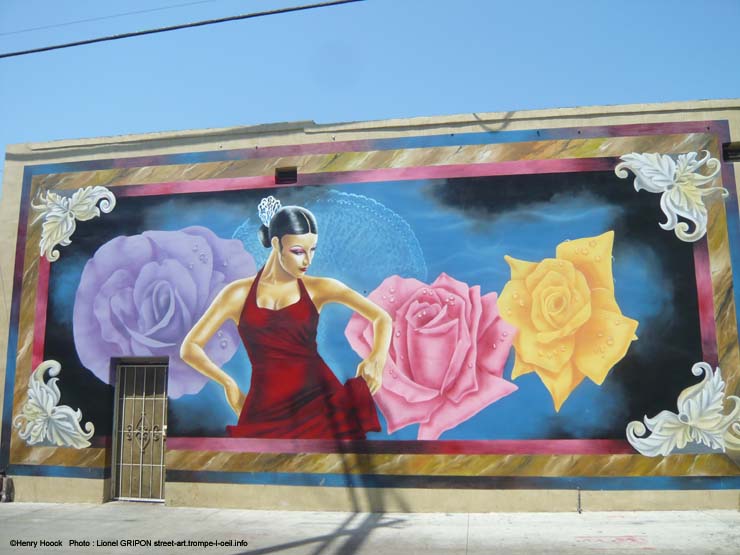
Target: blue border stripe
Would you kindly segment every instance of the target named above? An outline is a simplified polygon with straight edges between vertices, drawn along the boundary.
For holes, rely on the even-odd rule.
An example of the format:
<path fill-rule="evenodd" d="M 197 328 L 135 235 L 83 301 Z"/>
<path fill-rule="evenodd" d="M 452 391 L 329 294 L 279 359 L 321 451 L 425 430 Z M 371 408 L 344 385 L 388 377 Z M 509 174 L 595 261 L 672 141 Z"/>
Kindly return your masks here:
<path fill-rule="evenodd" d="M 434 476 L 363 475 L 343 474 L 277 473 L 267 473 L 167 470 L 167 482 L 193 482 L 243 484 L 339 487 L 448 489 L 567 489 L 604 490 L 710 490 L 740 489 L 740 476 L 724 477 L 530 477 Z"/>
<path fill-rule="evenodd" d="M 9 476 L 38 476 L 64 478 L 76 478 L 99 479 L 110 478 L 111 473 L 110 468 L 94 467 L 78 467 L 58 466 L 13 464 L 9 466 L 7 472 Z"/>
<path fill-rule="evenodd" d="M 20 206 L 14 269 L 13 287 L 11 294 L 11 307 L 8 336 L 4 395 L 3 399 L 2 430 L 0 442 L 0 468 L 8 467 L 10 452 L 10 441 L 12 429 L 13 397 L 15 385 L 16 363 L 18 343 L 19 321 L 26 241 L 28 215 L 30 202 L 28 198 L 33 174 L 27 166 L 24 171 Z"/>

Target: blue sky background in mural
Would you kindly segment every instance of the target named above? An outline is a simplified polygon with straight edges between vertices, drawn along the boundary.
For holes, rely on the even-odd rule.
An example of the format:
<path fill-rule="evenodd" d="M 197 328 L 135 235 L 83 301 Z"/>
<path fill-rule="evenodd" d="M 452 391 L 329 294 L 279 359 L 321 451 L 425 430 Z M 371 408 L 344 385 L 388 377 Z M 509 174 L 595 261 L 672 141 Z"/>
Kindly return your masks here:
<path fill-rule="evenodd" d="M 653 237 L 672 245 L 670 234 L 657 229 L 657 211 L 653 222 L 631 209 L 639 205 L 650 214 L 651 207 L 639 202 L 629 188 L 612 187 L 612 197 L 592 193 L 614 175 L 586 174 L 576 176 L 536 176 L 519 179 L 520 188 L 483 179 L 473 183 L 415 181 L 342 185 L 327 189 L 319 187 L 243 192 L 238 203 L 216 196 L 185 195 L 148 201 L 137 225 L 145 229 L 177 230 L 192 225 L 204 225 L 226 239 L 239 230 L 252 252 L 257 248 L 244 224 L 247 219 L 253 223 L 252 236 L 257 232 L 256 206 L 262 196 L 274 193 L 287 204 L 299 204 L 316 209 L 319 227 L 319 247 L 311 273 L 342 279 L 366 295 L 388 276 L 400 272 L 430 283 L 442 272 L 471 285 L 480 285 L 482 294 L 501 291 L 511 275 L 503 255 L 534 261 L 555 256 L 555 249 L 561 241 L 597 235 L 614 228 L 616 232 L 613 265 L 617 300 L 624 314 L 639 321 L 638 341 L 632 343 L 628 356 L 652 365 L 657 352 L 666 348 L 660 330 L 668 325 L 682 325 L 697 337 L 696 315 L 689 310 L 678 323 L 673 319 L 674 281 L 665 264 L 675 254 L 656 246 Z M 534 373 L 515 380 L 520 390 L 482 410 L 479 414 L 444 434 L 440 439 L 524 439 L 548 437 L 619 437 L 628 419 L 635 417 L 629 403 L 644 407 L 640 383 L 634 381 L 635 364 L 624 359 L 600 387 L 585 379 L 556 415 L 549 394 Z M 200 393 L 171 400 L 172 426 L 174 434 L 223 435 L 225 425 L 236 420 L 226 403 L 222 388 L 211 381 Z M 319 351 L 342 382 L 354 375 L 359 359 L 343 334 L 352 312 L 341 306 L 328 306 L 322 311 L 319 332 Z M 74 243 L 56 264 L 51 296 L 56 313 L 71 315 L 74 293 L 86 257 L 73 253 Z M 335 230 L 342 230 L 343 221 L 368 220 L 357 224 L 360 231 L 366 226 L 388 226 L 374 234 L 362 233 L 358 248 L 343 248 L 354 244 L 351 237 L 322 228 L 322 215 L 336 211 L 339 199 L 343 212 L 334 219 Z M 442 199 L 434 192 L 465 189 L 499 198 L 497 203 L 479 201 L 462 209 L 449 199 Z M 250 380 L 249 361 L 242 346 L 224 367 L 246 391 Z M 523 187 L 533 189 L 532 202 L 520 203 L 508 197 Z M 392 439 L 416 439 L 417 425 L 398 430 Z M 92 227 L 81 228 L 79 239 L 99 245 Z M 672 404 L 684 383 L 672 383 L 668 395 Z M 382 249 L 395 240 L 401 250 L 385 249 L 393 255 L 384 256 Z M 682 360 L 695 355 L 689 350 L 671 354 Z M 503 376 L 509 378 L 513 362 L 513 351 Z M 691 246 L 685 246 L 684 259 L 691 263 Z M 644 228 L 630 228 L 632 221 L 646 222 Z M 377 439 L 390 437 L 383 432 L 368 436 Z M 259 246 L 258 259 L 267 252 Z M 689 367 L 695 360 L 686 360 L 682 366 Z M 335 254 L 324 260 L 324 252 Z"/>
<path fill-rule="evenodd" d="M 530 0 L 526 2 L 466 0 L 369 0 L 348 5 L 204 27 L 0 60 L 0 149 L 12 143 L 305 120 L 332 122 L 574 106 L 604 105 L 738 97 L 740 75 L 721 53 L 736 51 L 736 22 L 740 20 L 740 1 L 712 0 L 701 4 L 688 0 L 624 0 L 616 2 Z M 0 4 L 0 53 L 305 3 L 292 0 L 128 0 L 124 2 L 91 2 L 87 0 L 3 0 Z"/>

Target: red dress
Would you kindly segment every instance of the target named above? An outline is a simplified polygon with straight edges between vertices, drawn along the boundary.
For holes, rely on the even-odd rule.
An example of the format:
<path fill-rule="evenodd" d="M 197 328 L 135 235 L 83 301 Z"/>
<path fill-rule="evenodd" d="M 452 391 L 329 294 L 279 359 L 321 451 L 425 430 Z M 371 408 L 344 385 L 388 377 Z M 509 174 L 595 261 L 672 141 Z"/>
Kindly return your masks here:
<path fill-rule="evenodd" d="M 302 281 L 297 279 L 301 295 L 297 302 L 281 309 L 273 310 L 259 307 L 256 302 L 256 294 L 262 269 L 256 276 L 247 297 L 238 325 L 238 329 L 252 365 L 251 384 L 236 426 L 227 426 L 227 433 L 233 437 L 349 439 L 364 439 L 367 431 L 381 431 L 374 402 L 364 378 L 352 378 L 342 385 L 318 353 L 316 342 L 319 314 Z"/>

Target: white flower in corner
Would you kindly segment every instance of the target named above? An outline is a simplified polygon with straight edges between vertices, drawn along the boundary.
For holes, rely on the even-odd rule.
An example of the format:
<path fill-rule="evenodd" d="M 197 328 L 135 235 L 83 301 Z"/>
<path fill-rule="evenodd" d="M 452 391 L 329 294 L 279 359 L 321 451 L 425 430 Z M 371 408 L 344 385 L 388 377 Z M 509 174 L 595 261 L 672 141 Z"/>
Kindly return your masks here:
<path fill-rule="evenodd" d="M 54 445 L 65 447 L 83 448 L 90 446 L 89 439 L 94 435 L 94 425 L 90 422 L 85 423 L 85 432 L 80 426 L 82 415 L 80 410 L 75 411 L 67 405 L 57 406 L 61 396 L 57 383 L 61 367 L 59 362 L 52 360 L 48 360 L 41 363 L 32 374 L 28 386 L 28 397 L 19 414 L 14 418 L 13 423 L 20 437 L 30 445 Z M 50 377 L 49 382 L 44 382 L 44 375 L 47 369 Z"/>
<path fill-rule="evenodd" d="M 100 216 L 101 212 L 110 213 L 117 203 L 114 194 L 104 186 L 90 186 L 79 189 L 70 197 L 63 196 L 52 191 L 48 191 L 40 197 L 40 204 L 32 203 L 32 208 L 42 212 L 34 221 L 34 223 L 43 217 L 42 231 L 40 243 L 40 252 L 50 263 L 59 259 L 59 251 L 54 248 L 58 245 L 66 246 L 71 243 L 71 237 L 76 228 L 76 220 L 86 221 Z"/>
<path fill-rule="evenodd" d="M 682 391 L 677 400 L 678 414 L 666 410 L 651 418 L 644 416 L 645 426 L 639 421 L 630 422 L 626 429 L 627 439 L 636 450 L 646 456 L 668 455 L 676 449 L 681 449 L 691 442 L 703 444 L 712 449 L 723 452 L 729 447 L 740 450 L 740 440 L 732 435 L 740 432 L 740 398 L 730 395 L 727 399 L 733 401 L 734 407 L 729 414 L 723 415 L 723 406 L 725 387 L 719 368 L 713 372 L 711 366 L 703 361 L 692 366 L 692 373 L 699 377 L 704 371 L 704 379 L 698 384 L 689 387 Z M 651 433 L 650 437 L 644 437 L 647 432 L 645 424 Z"/>
<path fill-rule="evenodd" d="M 725 188 L 709 186 L 719 174 L 721 167 L 720 160 L 710 157 L 709 151 L 703 151 L 704 155 L 701 159 L 696 152 L 678 155 L 676 162 L 671 156 L 654 153 L 632 153 L 619 157 L 623 161 L 615 167 L 615 174 L 621 178 L 628 178 L 627 168 L 635 174 L 634 187 L 638 191 L 643 189 L 653 193 L 662 193 L 660 201 L 661 208 L 667 218 L 667 222 L 658 224 L 665 230 L 675 230 L 676 237 L 687 242 L 694 242 L 705 235 L 707 227 L 707 210 L 702 197 L 715 193 L 720 193 L 722 197 L 727 197 L 729 193 Z M 689 226 L 686 222 L 678 220 L 679 216 L 694 223 L 694 230 L 688 234 Z M 699 169 L 706 165 L 710 173 L 706 175 L 699 173 Z"/>

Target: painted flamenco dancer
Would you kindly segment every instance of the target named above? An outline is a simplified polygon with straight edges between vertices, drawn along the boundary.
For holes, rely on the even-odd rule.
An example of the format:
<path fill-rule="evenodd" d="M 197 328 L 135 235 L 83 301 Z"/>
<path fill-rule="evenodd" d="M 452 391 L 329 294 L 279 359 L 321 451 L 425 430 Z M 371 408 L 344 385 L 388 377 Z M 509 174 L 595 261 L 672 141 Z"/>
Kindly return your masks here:
<path fill-rule="evenodd" d="M 272 250 L 263 268 L 254 276 L 236 281 L 225 286 L 201 318 L 184 339 L 181 350 L 182 359 L 201 373 L 223 385 L 228 403 L 239 417 L 237 425 L 226 427 L 231 437 L 350 439 L 364 439 L 367 431 L 380 431 L 380 426 L 372 395 L 379 390 L 391 338 L 392 321 L 383 309 L 337 280 L 305 275 L 315 254 L 318 237 L 316 219 L 305 207 L 283 206 L 273 197 L 268 197 L 259 204 L 259 215 L 263 224 L 259 231 L 260 242 Z M 317 352 L 316 337 L 320 310 L 329 303 L 341 303 L 372 322 L 374 342 L 370 355 L 358 365 L 357 376 L 342 385 Z M 244 395 L 234 380 L 206 356 L 203 346 L 228 318 L 236 322 L 253 368 L 249 392 Z"/>

